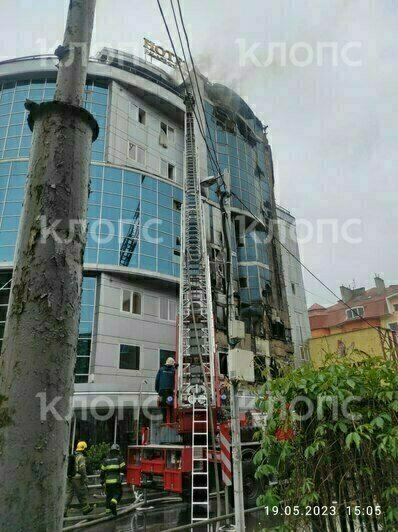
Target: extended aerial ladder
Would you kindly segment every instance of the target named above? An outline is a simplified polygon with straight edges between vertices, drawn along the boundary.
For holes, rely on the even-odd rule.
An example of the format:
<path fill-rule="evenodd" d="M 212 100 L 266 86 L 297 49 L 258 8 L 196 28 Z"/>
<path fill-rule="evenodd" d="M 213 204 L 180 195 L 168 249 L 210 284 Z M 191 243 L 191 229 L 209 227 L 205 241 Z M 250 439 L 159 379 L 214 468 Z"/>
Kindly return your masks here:
<path fill-rule="evenodd" d="M 214 331 L 212 309 L 210 275 L 205 233 L 203 209 L 200 191 L 200 183 L 197 171 L 197 159 L 194 128 L 194 100 L 192 94 L 187 94 L 185 98 L 186 109 L 185 122 L 186 135 L 185 190 L 182 217 L 182 256 L 180 290 L 180 315 L 178 395 L 178 406 L 181 412 L 190 412 L 192 416 L 192 468 L 191 491 L 191 518 L 192 522 L 209 518 L 209 428 L 209 409 L 214 408 L 216 401 L 214 341 Z"/>
<path fill-rule="evenodd" d="M 216 352 L 210 272 L 206 238 L 204 209 L 201 193 L 201 181 L 198 175 L 195 130 L 194 97 L 188 93 L 185 98 L 185 148 L 184 199 L 182 207 L 180 292 L 179 299 L 177 369 L 174 396 L 167 399 L 174 403 L 174 408 L 168 410 L 166 421 L 156 428 L 142 427 L 147 435 L 140 444 L 129 446 L 127 470 L 127 482 L 139 488 L 145 486 L 190 496 L 191 508 L 191 522 L 206 521 L 210 516 L 209 494 L 212 483 L 218 494 L 220 490 L 218 474 L 220 465 L 228 470 L 229 478 L 238 471 L 235 463 L 239 457 L 236 451 L 234 455 L 234 467 L 231 473 L 230 428 L 236 432 L 241 430 L 241 418 L 238 407 L 232 413 L 234 426 L 224 419 L 228 410 L 225 392 L 220 394 L 218 358 Z M 137 231 L 136 224 L 132 225 L 125 244 L 123 259 L 128 260 L 134 250 Z M 245 440 L 246 471 L 250 472 L 252 457 L 258 444 Z M 232 308 L 233 295 L 231 283 L 228 301 Z M 237 521 L 237 530 L 244 531 L 244 522 Z M 220 436 L 222 428 L 224 446 L 220 446 Z M 235 483 L 236 489 L 243 493 L 239 482 Z M 214 474 L 210 480 L 210 466 L 214 467 Z M 255 486 L 254 472 L 250 478 Z M 221 506 L 218 499 L 217 512 Z M 231 307 L 230 316 L 235 316 Z M 239 337 L 238 332 L 233 338 Z"/>

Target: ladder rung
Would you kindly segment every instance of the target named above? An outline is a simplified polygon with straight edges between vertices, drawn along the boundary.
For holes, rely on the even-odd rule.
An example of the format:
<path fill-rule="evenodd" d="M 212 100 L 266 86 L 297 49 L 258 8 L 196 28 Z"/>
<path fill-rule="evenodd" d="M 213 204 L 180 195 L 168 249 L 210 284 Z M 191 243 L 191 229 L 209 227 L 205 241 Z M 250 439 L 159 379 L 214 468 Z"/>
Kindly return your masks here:
<path fill-rule="evenodd" d="M 207 501 L 201 502 L 196 502 L 192 501 L 192 505 L 199 505 L 208 506 L 209 503 Z"/>

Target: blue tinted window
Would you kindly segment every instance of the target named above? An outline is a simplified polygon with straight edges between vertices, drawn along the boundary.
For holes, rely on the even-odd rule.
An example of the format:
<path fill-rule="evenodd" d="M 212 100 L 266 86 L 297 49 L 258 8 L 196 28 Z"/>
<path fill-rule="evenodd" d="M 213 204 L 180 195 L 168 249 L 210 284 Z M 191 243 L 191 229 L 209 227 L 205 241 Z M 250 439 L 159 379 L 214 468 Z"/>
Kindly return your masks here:
<path fill-rule="evenodd" d="M 4 215 L 19 215 L 22 209 L 21 203 L 20 202 L 18 203 L 5 203 L 4 210 Z"/>
<path fill-rule="evenodd" d="M 19 138 L 13 137 L 8 137 L 6 142 L 5 147 L 6 150 L 11 149 L 15 149 L 19 148 Z"/>
<path fill-rule="evenodd" d="M 102 211 L 102 219 L 105 220 L 119 220 L 120 216 L 120 209 L 115 208 L 111 207 L 107 207 L 103 206 Z"/>
<path fill-rule="evenodd" d="M 97 192 L 90 192 L 89 199 L 90 203 L 93 204 L 101 204 L 101 193 Z"/>
<path fill-rule="evenodd" d="M 2 104 L 0 105 L 8 104 L 12 103 L 14 95 L 14 93 L 13 92 L 9 92 L 3 91 L 0 102 Z"/>
<path fill-rule="evenodd" d="M 12 113 L 24 113 L 25 111 L 25 106 L 23 101 L 16 102 L 14 101 L 12 108 Z"/>
<path fill-rule="evenodd" d="M 121 182 L 108 180 L 108 173 L 106 173 L 104 181 L 104 189 L 103 187 L 104 192 L 109 192 L 115 194 L 121 194 Z"/>
<path fill-rule="evenodd" d="M 91 248 L 86 247 L 85 251 L 84 258 L 85 263 L 96 263 L 97 261 L 97 249 Z"/>
<path fill-rule="evenodd" d="M 1 229 L 4 230 L 18 230 L 20 217 L 16 216 L 4 216 L 2 219 L 1 225 Z"/>
<path fill-rule="evenodd" d="M 93 103 L 100 104 L 105 106 L 107 103 L 107 93 L 103 93 L 95 91 L 94 92 L 92 98 Z"/>
<path fill-rule="evenodd" d="M 93 205 L 89 205 L 88 208 L 87 214 L 87 218 L 89 218 L 96 219 L 100 217 L 100 206 Z"/>
<path fill-rule="evenodd" d="M 117 251 L 108 250 L 104 250 L 100 249 L 98 263 L 101 264 L 118 264 L 119 259 L 119 255 Z"/>
<path fill-rule="evenodd" d="M 14 100 L 14 104 L 15 106 L 15 102 L 25 102 L 28 98 L 29 93 L 29 89 L 23 89 L 25 90 L 16 91 L 15 94 Z"/>
<path fill-rule="evenodd" d="M 159 205 L 158 211 L 158 215 L 159 219 L 165 220 L 172 221 L 172 214 L 173 214 L 171 209 L 164 208 L 160 206 Z"/>
<path fill-rule="evenodd" d="M 154 257 L 149 257 L 142 255 L 141 254 L 140 261 L 140 267 L 147 270 L 154 271 L 156 270 L 156 259 L 152 258 Z"/>
<path fill-rule="evenodd" d="M 22 201 L 24 197 L 24 189 L 19 188 L 17 189 L 8 189 L 7 196 L 7 200 L 5 201 Z"/>
<path fill-rule="evenodd" d="M 173 265 L 170 261 L 160 260 L 159 258 L 158 263 L 158 271 L 161 273 L 169 275 L 173 275 Z"/>
<path fill-rule="evenodd" d="M 141 204 L 141 211 L 146 214 L 154 216 L 158 215 L 157 214 L 157 208 L 156 204 L 154 204 L 144 201 L 142 201 Z"/>
<path fill-rule="evenodd" d="M 93 177 L 101 177 L 102 179 L 104 168 L 104 167 L 99 165 L 91 165 L 90 168 L 90 175 Z"/>
<path fill-rule="evenodd" d="M 15 113 L 17 114 L 12 114 L 10 117 L 10 125 L 23 124 L 23 123 L 25 119 L 25 114 L 23 113 Z"/>
<path fill-rule="evenodd" d="M 118 168 L 105 167 L 105 179 L 110 180 L 117 181 L 121 182 L 122 178 L 122 170 Z"/>
<path fill-rule="evenodd" d="M 17 232 L 15 231 L 1 231 L 0 234 L 0 246 L 15 245 L 16 243 L 17 236 Z"/>
<path fill-rule="evenodd" d="M 141 179 L 139 174 L 127 171 L 125 171 L 124 174 L 124 183 L 130 185 L 134 185 L 139 187 Z"/>
<path fill-rule="evenodd" d="M 120 207 L 121 199 L 122 198 L 118 195 L 112 194 L 105 194 L 104 192 L 103 197 L 103 205 L 106 206 L 116 207 Z"/>
<path fill-rule="evenodd" d="M 21 175 L 16 175 L 12 174 L 10 177 L 10 186 L 14 187 L 15 188 L 24 188 L 25 186 L 26 180 L 26 176 L 25 174 Z"/>
<path fill-rule="evenodd" d="M 166 196 L 162 194 L 159 194 L 158 199 L 159 205 L 162 206 L 170 208 L 171 206 L 172 200 L 171 196 Z"/>
<path fill-rule="evenodd" d="M 0 247 L 0 261 L 6 262 L 10 262 L 13 261 L 14 254 L 15 248 L 14 246 L 8 246 L 6 247 Z"/>
<path fill-rule="evenodd" d="M 155 191 L 157 190 L 157 180 L 153 178 L 151 178 L 147 176 L 143 176 L 142 179 L 142 187 L 148 189 Z"/>
<path fill-rule="evenodd" d="M 130 185 L 128 184 L 124 184 L 123 191 L 124 196 L 130 196 L 134 198 L 139 198 L 140 196 L 140 188 L 137 186 Z"/>
<path fill-rule="evenodd" d="M 19 174 L 26 175 L 28 170 L 28 163 L 26 162 L 13 162 L 12 165 L 12 174 L 18 175 Z"/>

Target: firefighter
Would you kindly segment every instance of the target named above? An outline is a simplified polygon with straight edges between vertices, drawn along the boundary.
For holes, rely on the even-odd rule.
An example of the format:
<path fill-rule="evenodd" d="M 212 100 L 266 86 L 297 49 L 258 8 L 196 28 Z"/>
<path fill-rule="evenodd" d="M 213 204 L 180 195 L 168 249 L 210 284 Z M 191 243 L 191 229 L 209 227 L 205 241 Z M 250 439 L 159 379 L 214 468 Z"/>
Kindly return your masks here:
<path fill-rule="evenodd" d="M 117 505 L 120 501 L 122 497 L 122 482 L 121 473 L 126 473 L 126 465 L 120 453 L 120 448 L 118 444 L 113 444 L 107 457 L 103 462 L 101 468 L 100 481 L 103 486 L 105 485 L 106 497 L 106 509 L 107 513 L 112 512 L 116 517 L 117 513 Z"/>
<path fill-rule="evenodd" d="M 163 423 L 167 421 L 167 413 L 169 409 L 172 405 L 169 398 L 173 398 L 174 393 L 175 379 L 175 361 L 172 357 L 168 357 L 164 365 L 159 369 L 156 378 L 155 385 L 155 389 L 159 396 L 159 406 L 161 407 L 163 419 Z"/>
<path fill-rule="evenodd" d="M 77 444 L 75 453 L 69 457 L 68 464 L 66 498 L 64 517 L 66 516 L 74 496 L 76 495 L 83 513 L 85 515 L 93 511 L 94 508 L 88 503 L 88 482 L 86 470 L 86 460 L 84 454 L 87 448 L 87 443 L 84 441 L 79 441 Z"/>

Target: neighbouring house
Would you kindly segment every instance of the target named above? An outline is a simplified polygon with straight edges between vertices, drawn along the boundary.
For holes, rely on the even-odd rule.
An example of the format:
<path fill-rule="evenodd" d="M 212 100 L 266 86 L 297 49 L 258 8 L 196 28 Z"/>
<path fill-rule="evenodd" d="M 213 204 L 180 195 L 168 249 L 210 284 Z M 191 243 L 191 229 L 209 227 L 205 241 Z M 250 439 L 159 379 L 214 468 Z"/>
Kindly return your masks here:
<path fill-rule="evenodd" d="M 361 352 L 371 355 L 396 356 L 398 349 L 398 284 L 386 287 L 382 278 L 375 276 L 375 286 L 369 289 L 362 287 L 353 289 L 344 286 L 340 286 L 341 298 L 336 304 L 326 308 L 316 303 L 310 307 L 308 311 L 312 338 L 309 342 L 311 358 L 316 366 L 321 366 L 327 353 L 339 353 L 342 357 L 355 350 L 357 358 L 361 358 Z"/>

